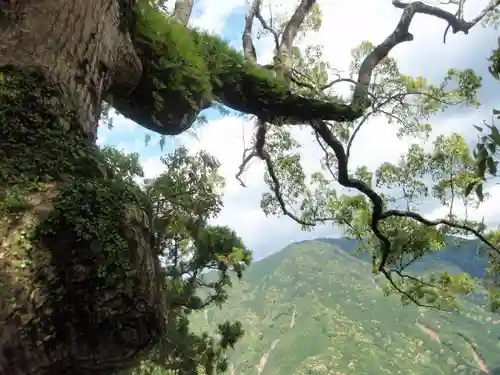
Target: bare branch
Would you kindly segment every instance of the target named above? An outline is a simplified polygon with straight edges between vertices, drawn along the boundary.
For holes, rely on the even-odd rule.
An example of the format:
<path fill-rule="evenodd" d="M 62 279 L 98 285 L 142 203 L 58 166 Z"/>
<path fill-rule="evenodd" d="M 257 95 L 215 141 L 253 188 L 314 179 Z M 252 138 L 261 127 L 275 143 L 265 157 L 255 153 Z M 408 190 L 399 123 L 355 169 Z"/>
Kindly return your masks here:
<path fill-rule="evenodd" d="M 175 18 L 180 22 L 185 25 L 188 23 L 190 18 L 193 6 L 194 0 L 176 0 L 174 8 L 172 15 Z"/>
<path fill-rule="evenodd" d="M 246 156 L 244 156 L 244 160 L 240 167 L 236 177 L 245 188 L 245 184 L 241 181 L 240 177 L 247 165 L 253 157 L 258 157 L 265 162 L 267 170 L 272 181 L 272 189 L 283 213 L 291 218 L 298 223 L 307 226 L 313 226 L 316 224 L 312 222 L 307 222 L 294 215 L 287 207 L 281 192 L 281 185 L 279 179 L 275 173 L 273 164 L 269 153 L 265 150 L 265 146 L 267 130 L 267 123 L 261 119 L 257 119 L 257 130 L 255 144 L 252 152 Z"/>
<path fill-rule="evenodd" d="M 278 33 L 266 22 L 261 13 L 262 0 L 254 0 L 246 16 L 244 32 L 242 38 L 245 59 L 256 63 L 256 53 L 251 34 L 254 17 L 259 20 L 263 28 L 268 31 L 273 35 L 276 46 L 276 56 L 275 63 L 271 68 L 278 72 L 288 66 L 283 60 L 284 57 L 288 62 L 290 56 L 292 44 L 300 26 L 316 0 L 303 0 L 294 13 L 285 28 L 284 35 L 280 44 Z M 245 186 L 241 179 L 241 176 L 246 167 L 253 157 L 257 157 L 265 161 L 268 172 L 272 181 L 272 188 L 283 212 L 285 214 L 303 225 L 313 225 L 315 224 L 303 221 L 288 210 L 281 193 L 281 189 L 279 180 L 276 175 L 270 156 L 265 149 L 266 136 L 267 132 L 267 120 L 262 116 L 258 116 L 256 124 L 257 128 L 255 144 L 253 150 L 247 155 L 249 150 L 245 150 L 242 163 L 236 176 L 241 185 Z"/>
<path fill-rule="evenodd" d="M 443 219 L 434 220 L 430 220 L 425 218 L 421 215 L 417 213 L 409 211 L 389 210 L 381 214 L 380 221 L 389 217 L 404 217 L 411 218 L 425 225 L 429 226 L 433 226 L 444 225 L 454 228 L 463 230 L 468 232 L 474 235 L 482 241 L 482 242 L 500 255 L 500 250 L 494 245 L 483 235 L 477 230 L 466 225 L 455 223 L 449 220 Z"/>
<path fill-rule="evenodd" d="M 350 156 L 351 147 L 356 136 L 359 132 L 361 128 L 366 122 L 374 112 L 370 112 L 363 117 L 357 125 L 351 136 L 348 141 L 346 149 L 346 154 L 348 160 Z"/>
<path fill-rule="evenodd" d="M 392 2 L 395 7 L 405 10 L 412 7 L 414 8 L 413 12 L 430 15 L 445 20 L 451 27 L 453 33 L 463 32 L 464 34 L 468 34 L 469 30 L 477 24 L 490 12 L 500 5 L 500 0 L 491 1 L 489 5 L 484 8 L 475 18 L 468 22 L 463 19 L 463 2 L 458 2 L 459 8 L 456 14 L 453 14 L 438 7 L 425 4 L 419 1 L 410 3 L 404 3 L 397 0 L 393 0 Z"/>
<path fill-rule="evenodd" d="M 272 34 L 275 44 L 276 51 L 278 51 L 280 42 L 279 41 L 279 36 L 277 31 L 270 25 L 267 22 L 264 18 L 261 13 L 261 6 L 259 5 L 257 10 L 255 16 L 258 19 L 262 26 L 264 30 L 266 30 Z"/>
<path fill-rule="evenodd" d="M 316 0 L 302 0 L 286 25 L 282 35 L 281 42 L 277 51 L 276 57 L 277 61 L 276 61 L 282 70 L 282 73 L 288 76 L 290 75 L 290 70 L 289 61 L 291 57 L 291 54 L 294 41 L 302 24 L 312 7 L 316 2 Z"/>
<path fill-rule="evenodd" d="M 325 166 L 333 179 L 337 182 L 338 179 L 335 172 L 334 171 L 330 162 L 330 155 L 328 151 L 321 141 L 317 132 L 315 132 L 315 137 L 320 147 L 325 155 Z"/>
<path fill-rule="evenodd" d="M 381 272 L 386 278 L 394 289 L 401 294 L 405 296 L 416 305 L 420 307 L 423 307 L 431 309 L 444 310 L 437 307 L 438 306 L 423 304 L 420 302 L 409 293 L 403 289 L 398 286 L 394 281 L 389 271 L 382 269 Z"/>
<path fill-rule="evenodd" d="M 257 13 L 261 5 L 262 0 L 254 0 L 250 8 L 245 17 L 245 25 L 244 30 L 242 36 L 242 40 L 244 57 L 255 64 L 257 59 L 255 46 L 254 46 L 251 33 L 252 33 L 253 20 Z"/>
<path fill-rule="evenodd" d="M 247 167 L 249 162 L 255 157 L 257 157 L 257 152 L 252 148 L 246 148 L 243 153 L 242 159 L 243 157 L 243 159 L 238 171 L 238 172 L 235 176 L 235 177 L 238 181 L 242 187 L 246 187 L 246 184 L 242 181 L 241 177 L 242 175 L 245 171 Z"/>
<path fill-rule="evenodd" d="M 356 84 L 356 81 L 349 78 L 339 78 L 335 79 L 321 86 L 317 87 L 313 84 L 309 82 L 303 81 L 306 80 L 311 81 L 305 74 L 293 68 L 291 70 L 290 80 L 298 86 L 307 88 L 313 92 L 318 94 L 330 88 L 336 84 L 339 83 L 345 82 L 349 83 Z M 296 77 L 300 76 L 303 80 Z"/>
<path fill-rule="evenodd" d="M 298 223 L 305 226 L 315 226 L 315 222 L 304 221 L 295 215 L 287 208 L 281 192 L 281 186 L 278 177 L 277 177 L 270 157 L 266 150 L 264 151 L 263 158 L 266 164 L 267 170 L 272 181 L 273 182 L 272 187 L 275 196 L 284 214 L 292 219 Z"/>

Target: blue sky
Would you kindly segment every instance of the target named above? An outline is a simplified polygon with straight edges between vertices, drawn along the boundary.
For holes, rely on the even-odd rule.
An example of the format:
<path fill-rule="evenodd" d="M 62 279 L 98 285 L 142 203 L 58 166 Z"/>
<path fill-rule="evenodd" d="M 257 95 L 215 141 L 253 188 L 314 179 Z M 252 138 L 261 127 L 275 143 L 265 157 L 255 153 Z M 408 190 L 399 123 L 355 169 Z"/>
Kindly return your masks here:
<path fill-rule="evenodd" d="M 264 166 L 255 162 L 246 174 L 247 188 L 242 188 L 234 177 L 241 159 L 241 154 L 244 147 L 242 133 L 248 142 L 251 136 L 252 124 L 234 116 L 221 117 L 217 110 L 205 110 L 204 114 L 209 121 L 195 130 L 197 138 L 186 134 L 168 138 L 163 152 L 157 144 L 159 136 L 120 116 L 114 117 L 114 128 L 110 130 L 103 126 L 98 130 L 99 143 L 115 146 L 129 152 L 139 152 L 148 178 L 162 172 L 162 167 L 158 157 L 182 144 L 194 152 L 201 149 L 207 150 L 221 161 L 223 173 L 227 181 L 224 197 L 225 208 L 216 222 L 233 227 L 242 237 L 258 258 L 282 248 L 291 242 L 321 236 L 341 236 L 338 228 L 322 227 L 311 233 L 302 232 L 297 224 L 286 218 L 266 217 L 260 209 L 260 196 L 266 189 L 262 179 Z M 449 68 L 473 68 L 478 74 L 484 74 L 484 84 L 480 96 L 484 106 L 479 109 L 452 109 L 431 120 L 436 131 L 435 135 L 459 132 L 472 142 L 477 137 L 472 124 L 478 124 L 484 119 L 490 119 L 491 107 L 500 105 L 497 100 L 500 83 L 491 78 L 487 71 L 488 64 L 487 57 L 497 45 L 496 30 L 477 27 L 467 35 L 449 35 L 447 43 L 442 44 L 442 34 L 446 25 L 440 20 L 421 15 L 416 18 L 410 30 L 415 36 L 414 41 L 399 46 L 390 54 L 398 60 L 401 71 L 405 74 L 422 75 L 435 82 L 441 79 Z M 301 42 L 320 44 L 324 47 L 324 58 L 334 67 L 345 70 L 349 63 L 350 50 L 366 39 L 378 44 L 393 30 L 402 12 L 394 8 L 388 0 L 349 0 L 319 0 L 323 13 L 323 26 L 320 32 Z M 400 140 L 395 135 L 395 130 L 381 118 L 368 123 L 354 143 L 352 167 L 363 164 L 373 169 L 383 162 L 396 160 L 409 146 L 409 140 Z M 245 10 L 245 0 L 196 0 L 191 24 L 222 36 L 236 48 L 240 49 Z M 303 144 L 303 164 L 305 169 L 312 171 L 318 167 L 319 151 L 308 134 L 294 129 L 294 134 Z M 496 199 L 481 207 L 474 215 L 485 218 L 487 222 L 499 223 L 494 207 L 500 206 L 500 188 Z M 256 42 L 260 62 L 268 62 L 272 54 L 271 41 L 265 38 Z M 440 208 L 431 201 L 422 206 L 422 213 L 435 217 L 440 215 Z M 471 4 L 466 10 L 466 16 L 470 19 L 487 0 L 479 0 Z M 291 11 L 296 2 L 290 0 L 283 4 L 282 11 Z M 152 136 L 149 145 L 145 147 L 144 138 L 148 133 Z"/>

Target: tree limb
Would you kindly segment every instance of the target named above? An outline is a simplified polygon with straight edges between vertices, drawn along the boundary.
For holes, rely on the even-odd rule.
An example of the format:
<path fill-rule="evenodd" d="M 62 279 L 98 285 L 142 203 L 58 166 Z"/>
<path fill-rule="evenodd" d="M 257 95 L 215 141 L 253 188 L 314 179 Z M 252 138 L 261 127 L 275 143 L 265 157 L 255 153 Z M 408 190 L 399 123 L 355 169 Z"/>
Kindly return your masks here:
<path fill-rule="evenodd" d="M 282 73 L 289 76 L 290 74 L 290 61 L 293 44 L 301 26 L 312 7 L 316 2 L 316 0 L 302 0 L 295 10 L 295 11 L 287 23 L 283 32 L 276 56 L 275 61 L 279 67 L 283 70 Z"/>
<path fill-rule="evenodd" d="M 257 63 L 257 59 L 256 50 L 252 38 L 251 31 L 252 33 L 253 20 L 260 8 L 262 0 L 254 0 L 250 8 L 245 17 L 245 26 L 242 35 L 243 52 L 245 59 L 254 63 Z"/>
<path fill-rule="evenodd" d="M 264 30 L 266 30 L 271 33 L 273 37 L 275 45 L 276 51 L 278 51 L 279 47 L 279 36 L 276 30 L 272 28 L 272 26 L 267 23 L 267 22 L 262 15 L 261 10 L 261 6 L 260 3 L 254 16 L 258 19 L 262 26 Z"/>
<path fill-rule="evenodd" d="M 438 7 L 425 4 L 419 1 L 410 3 L 405 3 L 398 0 L 393 0 L 392 4 L 397 8 L 405 10 L 410 7 L 413 7 L 417 13 L 430 15 L 445 20 L 451 28 L 453 33 L 462 32 L 468 35 L 469 30 L 477 24 L 490 12 L 500 5 L 500 0 L 490 1 L 489 5 L 482 9 L 478 15 L 470 21 L 465 21 L 463 18 L 463 6 L 462 1 L 458 3 L 459 8 L 456 14 L 453 14 Z"/>
<path fill-rule="evenodd" d="M 231 82 L 214 83 L 212 98 L 242 113 L 253 114 L 273 124 L 278 119 L 288 124 L 302 124 L 318 121 L 352 121 L 361 117 L 370 105 L 368 90 L 373 71 L 380 61 L 386 57 L 393 48 L 399 44 L 414 39 L 408 30 L 414 15 L 418 13 L 433 15 L 446 21 L 451 25 L 453 32 L 461 31 L 465 33 L 482 19 L 487 12 L 500 4 L 500 0 L 497 0 L 484 10 L 476 18 L 469 22 L 457 19 L 454 15 L 441 9 L 418 2 L 407 4 L 394 0 L 393 5 L 404 10 L 400 20 L 394 31 L 365 58 L 360 68 L 351 104 L 326 101 L 303 97 L 284 86 L 280 79 L 264 74 L 255 74 L 257 69 L 267 70 L 249 62 Z M 159 112 L 155 110 L 152 92 L 152 81 L 160 76 L 154 66 L 162 57 L 158 52 L 141 44 L 135 46 L 144 67 L 144 72 L 138 85 L 130 93 L 123 89 L 111 91 L 113 107 L 125 116 L 144 127 L 163 135 L 179 134 L 192 126 L 201 110 L 210 106 L 211 100 L 202 101 L 189 112 L 174 116 L 176 108 L 169 108 L 169 101 L 165 101 L 164 108 Z M 293 42 L 295 22 L 306 16 L 298 9 L 290 20 L 287 34 L 283 36 L 281 45 L 289 47 L 289 41 Z M 303 0 L 301 9 L 307 9 L 315 2 Z M 140 37 L 147 40 L 147 36 Z M 150 72 L 155 72 L 153 77 Z"/>
<path fill-rule="evenodd" d="M 194 0 L 176 0 L 173 13 L 172 14 L 173 17 L 186 26 L 189 21 L 192 11 Z"/>

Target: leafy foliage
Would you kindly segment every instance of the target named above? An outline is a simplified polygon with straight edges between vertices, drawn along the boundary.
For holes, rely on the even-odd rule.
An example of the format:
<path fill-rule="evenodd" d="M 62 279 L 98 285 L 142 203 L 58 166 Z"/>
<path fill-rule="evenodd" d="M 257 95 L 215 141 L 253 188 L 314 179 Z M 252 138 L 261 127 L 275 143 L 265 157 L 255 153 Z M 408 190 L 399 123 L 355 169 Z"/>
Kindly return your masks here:
<path fill-rule="evenodd" d="M 227 298 L 227 288 L 232 286 L 231 273 L 241 278 L 243 270 L 251 262 L 251 253 L 246 249 L 241 240 L 231 229 L 208 224 L 208 220 L 215 218 L 221 207 L 220 189 L 224 182 L 218 171 L 219 163 L 203 151 L 193 156 L 183 147 L 161 159 L 165 167 L 165 172 L 150 180 L 145 180 L 142 189 L 152 205 L 152 226 L 154 233 L 153 248 L 160 260 L 164 282 L 162 294 L 167 306 L 167 331 L 161 341 L 139 367 L 126 373 L 143 374 L 168 371 L 185 374 L 211 374 L 216 370 L 226 369 L 225 352 L 243 335 L 240 322 L 225 322 L 219 325 L 218 331 L 211 336 L 207 333 L 195 334 L 190 329 L 189 317 L 191 313 L 212 305 L 221 306 Z M 104 151 L 109 164 L 115 166 L 121 177 L 127 180 L 143 176 L 142 168 L 137 163 L 137 154 L 126 154 L 105 147 Z M 212 271 L 211 277 L 207 279 L 207 271 Z"/>
<path fill-rule="evenodd" d="M 458 309 L 457 295 L 470 295 L 479 285 L 467 275 L 452 275 L 445 273 L 413 277 L 405 271 L 417 261 L 423 259 L 445 246 L 445 238 L 450 235 L 474 235 L 482 239 L 489 254 L 488 285 L 491 309 L 497 309 L 499 285 L 495 271 L 499 256 L 497 232 L 487 232 L 484 224 L 456 214 L 458 205 L 465 210 L 479 206 L 488 196 L 479 182 L 487 169 L 492 174 L 496 173 L 496 165 L 491 156 L 495 153 L 493 134 L 482 139 L 484 144 L 472 153 L 463 137 L 457 133 L 432 138 L 432 117 L 440 112 L 457 106 L 476 107 L 480 105 L 477 96 L 482 79 L 471 70 L 450 69 L 441 82 L 431 83 L 424 77 L 411 77 L 400 72 L 396 61 L 385 53 L 370 72 L 363 71 L 367 61 L 373 60 L 383 48 L 366 41 L 352 51 L 352 63 L 346 76 L 332 68 L 323 58 L 321 46 L 311 45 L 300 48 L 292 44 L 308 32 L 318 30 L 322 24 L 320 6 L 302 7 L 306 2 L 301 2 L 292 16 L 281 14 L 262 15 L 262 2 L 255 1 L 247 17 L 256 17 L 262 26 L 261 35 L 271 36 L 277 44 L 274 64 L 266 70 L 254 64 L 255 57 L 245 53 L 246 60 L 219 39 L 197 31 L 190 31 L 173 20 L 160 17 L 154 8 L 140 7 L 139 30 L 155 51 L 174 44 L 174 39 L 184 41 L 177 45 L 172 56 L 165 52 L 166 61 L 194 61 L 186 69 L 194 68 L 193 77 L 204 76 L 191 81 L 182 64 L 173 66 L 158 63 L 157 74 L 177 68 L 167 79 L 176 79 L 166 86 L 157 86 L 159 97 L 168 98 L 169 93 L 159 91 L 172 89 L 176 99 L 181 98 L 191 107 L 198 106 L 210 97 L 210 90 L 225 93 L 236 86 L 241 93 L 246 92 L 249 82 L 242 80 L 241 69 L 251 73 L 253 92 L 278 91 L 291 91 L 307 98 L 348 104 L 336 88 L 342 82 L 351 84 L 352 106 L 360 102 L 363 113 L 351 120 L 311 122 L 300 127 L 310 131 L 324 155 L 317 171 L 304 171 L 300 153 L 301 144 L 288 124 L 281 118 L 259 116 L 253 153 L 244 156 L 245 164 L 253 155 L 265 160 L 267 171 L 265 179 L 270 191 L 262 197 L 261 206 L 266 214 L 287 215 L 302 225 L 303 230 L 326 223 L 342 227 L 347 235 L 359 241 L 361 250 L 371 257 L 373 274 L 384 273 L 391 291 L 398 291 L 404 304 L 412 303 L 448 309 Z M 375 118 L 385 118 L 399 137 L 414 141 L 397 163 L 384 163 L 373 171 L 362 165 L 351 171 L 348 165 L 353 144 L 357 135 Z M 419 203 L 424 199 L 438 203 L 444 213 L 443 219 L 431 221 L 418 214 Z M 393 2 L 396 7 L 407 10 L 411 8 L 440 17 L 434 7 L 416 3 L 411 5 Z M 467 30 L 481 19 L 469 24 L 451 24 L 454 32 Z M 400 36 L 398 27 L 391 37 L 399 38 L 396 44 L 409 39 Z M 369 73 L 369 80 L 363 88 L 360 80 Z M 492 5 L 483 13 L 492 15 L 496 6 Z M 357 192 L 348 191 L 343 188 L 355 188 Z M 475 188 L 476 196 L 468 194 Z M 271 79 L 272 73 L 281 80 Z"/>

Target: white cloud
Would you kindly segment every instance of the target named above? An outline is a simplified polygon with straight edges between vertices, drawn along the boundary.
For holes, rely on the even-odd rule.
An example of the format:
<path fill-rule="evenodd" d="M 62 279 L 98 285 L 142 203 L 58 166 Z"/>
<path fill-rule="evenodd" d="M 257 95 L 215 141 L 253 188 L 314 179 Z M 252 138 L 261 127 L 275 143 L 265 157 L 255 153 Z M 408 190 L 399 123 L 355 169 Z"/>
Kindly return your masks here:
<path fill-rule="evenodd" d="M 266 217 L 260 208 L 260 197 L 268 189 L 263 181 L 264 167 L 262 162 L 254 160 L 244 174 L 242 178 L 247 187 L 242 187 L 235 177 L 241 163 L 244 147 L 243 140 L 245 135 L 247 146 L 252 133 L 252 123 L 236 117 L 227 117 L 212 121 L 197 132 L 198 139 L 188 135 L 181 135 L 181 141 L 192 153 L 202 150 L 207 151 L 221 162 L 221 172 L 226 180 L 226 186 L 224 192 L 224 209 L 214 222 L 223 225 L 228 225 L 236 231 L 245 241 L 247 245 L 256 251 L 257 258 L 274 251 L 278 250 L 288 243 L 314 237 L 339 235 L 333 228 L 319 228 L 313 233 L 301 232 L 298 224 L 288 218 Z M 317 148 L 306 147 L 306 157 L 303 164 L 313 166 L 311 155 L 317 154 Z M 308 135 L 302 134 L 303 138 Z"/>
<path fill-rule="evenodd" d="M 220 34 L 228 18 L 235 9 L 245 6 L 245 0 L 226 0 L 217 4 L 212 0 L 199 0 L 194 10 L 200 9 L 200 14 L 194 12 L 192 19 L 190 21 L 191 25 L 208 31 L 216 34 Z"/>
<path fill-rule="evenodd" d="M 494 226 L 500 225 L 500 218 L 498 215 L 498 207 L 500 207 L 500 185 L 495 185 L 487 188 L 485 192 L 490 195 L 483 204 L 482 204 L 476 209 L 470 209 L 466 210 L 461 200 L 457 200 L 454 210 L 455 214 L 461 217 L 466 217 L 470 220 L 480 221 L 484 220 L 485 223 Z M 428 218 L 435 219 L 444 218 L 448 213 L 448 208 L 442 206 L 438 207 L 428 214 Z"/>
<path fill-rule="evenodd" d="M 161 161 L 159 157 L 148 157 L 140 164 L 142 165 L 144 172 L 144 177 L 145 179 L 149 179 L 154 177 L 157 176 L 165 171 L 165 166 Z"/>

